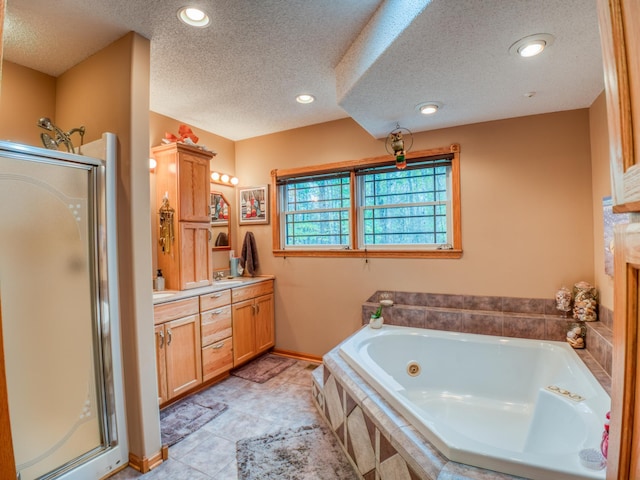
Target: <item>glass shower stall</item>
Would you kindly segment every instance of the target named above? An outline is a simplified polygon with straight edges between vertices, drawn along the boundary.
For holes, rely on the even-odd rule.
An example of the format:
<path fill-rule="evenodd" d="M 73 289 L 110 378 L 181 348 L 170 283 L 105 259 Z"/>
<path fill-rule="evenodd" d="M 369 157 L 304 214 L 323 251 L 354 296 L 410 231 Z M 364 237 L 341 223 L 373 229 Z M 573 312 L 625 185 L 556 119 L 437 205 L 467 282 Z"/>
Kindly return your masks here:
<path fill-rule="evenodd" d="M 126 463 L 128 455 L 125 419 L 120 345 L 117 270 L 115 185 L 116 179 L 116 136 L 106 133 L 102 139 L 81 148 L 92 156 L 70 154 L 0 141 L 0 309 L 7 397 L 17 479 L 99 479 Z"/>

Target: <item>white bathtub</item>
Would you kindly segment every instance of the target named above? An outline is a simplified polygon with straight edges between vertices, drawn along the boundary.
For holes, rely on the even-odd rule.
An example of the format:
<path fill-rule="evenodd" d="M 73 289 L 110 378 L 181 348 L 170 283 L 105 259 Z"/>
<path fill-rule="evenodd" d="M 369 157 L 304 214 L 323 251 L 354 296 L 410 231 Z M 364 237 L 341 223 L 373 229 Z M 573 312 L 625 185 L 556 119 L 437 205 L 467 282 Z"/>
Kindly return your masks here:
<path fill-rule="evenodd" d="M 344 360 L 369 383 L 450 460 L 501 472 L 542 480 L 587 479 L 605 479 L 605 470 L 591 470 L 581 465 L 578 454 L 584 448 L 599 448 L 606 413 L 610 408 L 610 398 L 570 346 L 563 342 L 542 341 L 389 326 L 376 330 L 367 326 L 342 343 L 339 351 Z M 420 371 L 415 377 L 408 374 L 408 366 L 419 365 Z"/>

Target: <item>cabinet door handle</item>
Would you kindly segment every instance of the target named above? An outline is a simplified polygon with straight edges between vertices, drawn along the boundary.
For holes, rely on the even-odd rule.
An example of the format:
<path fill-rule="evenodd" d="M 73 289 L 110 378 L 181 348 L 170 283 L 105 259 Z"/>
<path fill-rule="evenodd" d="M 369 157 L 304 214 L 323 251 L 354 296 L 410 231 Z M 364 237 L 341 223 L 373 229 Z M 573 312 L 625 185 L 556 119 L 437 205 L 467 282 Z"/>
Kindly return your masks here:
<path fill-rule="evenodd" d="M 210 298 L 218 298 L 222 296 L 222 294 L 220 293 L 216 293 L 218 294 L 214 294 L 210 295 Z"/>
<path fill-rule="evenodd" d="M 213 317 L 221 314 L 223 310 L 221 309 L 217 309 L 219 310 L 216 310 L 210 313 L 210 316 Z"/>
<path fill-rule="evenodd" d="M 159 347 L 159 348 L 163 348 L 164 344 L 164 335 L 163 331 L 159 331 L 158 334 L 160 340 Z"/>
<path fill-rule="evenodd" d="M 258 304 L 256 304 L 256 315 L 259 314 L 260 310 L 260 308 Z"/>
<path fill-rule="evenodd" d="M 167 329 L 168 340 L 167 341 L 167 345 L 168 347 L 171 343 L 172 339 L 172 333 L 170 329 Z"/>
<path fill-rule="evenodd" d="M 223 341 L 219 343 L 211 346 L 212 349 L 221 349 L 224 345 L 225 342 Z"/>

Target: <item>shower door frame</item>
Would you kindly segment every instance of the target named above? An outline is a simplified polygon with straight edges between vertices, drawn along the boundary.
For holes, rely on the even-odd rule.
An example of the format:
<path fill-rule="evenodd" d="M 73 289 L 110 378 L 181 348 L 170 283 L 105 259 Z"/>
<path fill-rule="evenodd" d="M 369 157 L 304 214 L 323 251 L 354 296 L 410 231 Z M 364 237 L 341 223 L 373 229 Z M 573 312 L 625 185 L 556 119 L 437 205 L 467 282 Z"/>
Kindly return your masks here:
<path fill-rule="evenodd" d="M 8 142 L 0 141 L 0 154 L 15 159 L 35 160 L 46 163 L 68 162 L 70 167 L 75 164 L 92 170 L 89 189 L 94 192 L 94 211 L 96 218 L 92 225 L 96 238 L 89 247 L 95 250 L 89 255 L 95 260 L 94 275 L 95 287 L 92 292 L 96 297 L 93 309 L 101 333 L 97 347 L 103 353 L 101 365 L 96 365 L 96 375 L 100 382 L 99 389 L 104 389 L 106 384 L 105 368 L 112 372 L 110 387 L 112 394 L 104 393 L 103 402 L 106 410 L 103 418 L 105 442 L 101 451 L 83 455 L 70 462 L 71 468 L 61 470 L 56 478 L 67 480 L 79 480 L 87 478 L 102 478 L 127 465 L 128 459 L 128 444 L 125 413 L 119 314 L 119 297 L 117 260 L 116 171 L 117 136 L 106 132 L 100 140 L 84 146 L 83 150 L 90 151 L 94 157 L 81 156 Z M 0 330 L 0 452 L 0 478 L 16 478 L 16 469 L 8 408 L 8 395 L 5 372 L 4 344 Z M 106 356 L 111 357 L 110 365 L 104 362 Z M 0 304 L 0 328 L 2 328 L 1 303 Z"/>

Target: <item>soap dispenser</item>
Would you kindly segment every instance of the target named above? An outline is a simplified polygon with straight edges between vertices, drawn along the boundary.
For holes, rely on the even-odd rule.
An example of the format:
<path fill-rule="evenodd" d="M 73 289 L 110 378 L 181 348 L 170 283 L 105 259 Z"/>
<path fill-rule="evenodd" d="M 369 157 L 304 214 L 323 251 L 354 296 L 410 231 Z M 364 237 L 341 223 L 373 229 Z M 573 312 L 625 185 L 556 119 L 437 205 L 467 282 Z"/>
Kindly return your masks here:
<path fill-rule="evenodd" d="M 155 289 L 156 291 L 160 291 L 164 290 L 165 286 L 165 280 L 162 274 L 162 270 L 158 268 L 157 273 L 157 275 L 155 283 Z"/>

